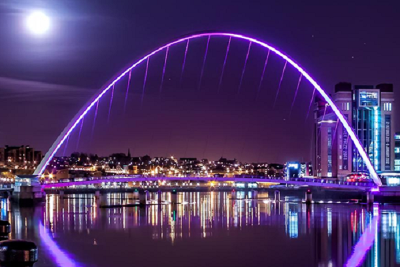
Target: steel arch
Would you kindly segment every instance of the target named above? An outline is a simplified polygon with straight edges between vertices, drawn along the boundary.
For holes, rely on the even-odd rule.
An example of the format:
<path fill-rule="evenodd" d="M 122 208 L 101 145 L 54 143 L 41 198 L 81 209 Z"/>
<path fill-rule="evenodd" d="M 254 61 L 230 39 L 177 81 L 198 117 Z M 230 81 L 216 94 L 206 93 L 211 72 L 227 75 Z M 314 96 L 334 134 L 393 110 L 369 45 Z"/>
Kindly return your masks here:
<path fill-rule="evenodd" d="M 371 177 L 377 186 L 381 186 L 382 184 L 368 156 L 364 150 L 358 138 L 350 126 L 337 107 L 328 95 L 312 77 L 292 59 L 277 49 L 262 41 L 249 37 L 240 34 L 220 32 L 212 32 L 210 33 L 200 33 L 181 38 L 158 48 L 134 63 L 103 88 L 100 89 L 83 107 L 70 122 L 55 141 L 35 171 L 33 175 L 41 175 L 52 158 L 74 129 L 85 116 L 100 99 L 120 80 L 128 73 L 141 63 L 153 55 L 167 48 L 179 43 L 192 39 L 211 36 L 225 36 L 250 41 L 268 49 L 286 61 L 303 75 L 315 88 L 331 107 L 348 133 L 365 163 L 369 171 Z"/>

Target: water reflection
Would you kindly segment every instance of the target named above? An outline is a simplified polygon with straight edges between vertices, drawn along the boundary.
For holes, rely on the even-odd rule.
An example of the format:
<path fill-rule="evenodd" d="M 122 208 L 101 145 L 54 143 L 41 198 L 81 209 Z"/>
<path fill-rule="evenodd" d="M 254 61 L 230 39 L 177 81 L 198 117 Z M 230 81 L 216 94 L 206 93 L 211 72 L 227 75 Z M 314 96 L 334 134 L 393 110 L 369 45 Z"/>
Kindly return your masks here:
<path fill-rule="evenodd" d="M 64 262 L 73 259 L 68 266 L 72 266 L 74 260 L 88 266 L 112 266 L 117 256 L 120 265 L 129 265 L 134 255 L 137 264 L 146 266 L 167 265 L 176 266 L 176 262 L 190 262 L 192 266 L 259 266 L 257 259 L 265 259 L 269 266 L 295 265 L 300 266 L 393 266 L 400 264 L 400 207 L 392 206 L 375 206 L 369 209 L 363 206 L 354 204 L 316 204 L 309 206 L 290 198 L 277 204 L 271 200 L 267 193 L 259 193 L 256 200 L 244 192 L 237 192 L 233 195 L 226 192 L 187 192 L 178 194 L 178 205 L 149 205 L 144 208 L 136 207 L 121 207 L 101 209 L 97 205 L 93 195 L 84 194 L 66 195 L 66 199 L 60 199 L 58 195 L 48 195 L 45 205 L 35 208 L 19 208 L 10 206 L 6 199 L 1 201 L 1 217 L 12 224 L 11 238 L 29 239 L 37 242 L 40 249 L 40 266 L 60 266 L 54 254 L 64 255 Z M 133 194 L 127 193 L 107 194 L 107 203 L 111 205 L 136 203 Z M 151 193 L 149 203 L 157 203 L 157 194 Z M 163 193 L 162 200 L 171 200 L 170 193 Z M 50 249 L 56 245 L 59 251 L 55 253 Z M 176 256 L 170 263 L 164 259 Z M 213 257 L 197 257 L 200 255 L 213 255 Z M 148 256 L 149 251 L 158 257 Z M 43 233 L 48 233 L 48 241 Z M 40 228 L 43 221 L 44 228 Z"/>

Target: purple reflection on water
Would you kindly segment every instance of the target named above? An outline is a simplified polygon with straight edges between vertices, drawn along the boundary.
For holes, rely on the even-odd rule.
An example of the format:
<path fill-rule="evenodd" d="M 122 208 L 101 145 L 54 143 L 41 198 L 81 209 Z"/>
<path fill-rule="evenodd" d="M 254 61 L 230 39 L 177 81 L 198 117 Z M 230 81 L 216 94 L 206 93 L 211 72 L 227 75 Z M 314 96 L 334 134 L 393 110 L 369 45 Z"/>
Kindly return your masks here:
<path fill-rule="evenodd" d="M 345 265 L 347 267 L 352 267 L 359 266 L 362 264 L 365 257 L 368 252 L 375 241 L 376 234 L 378 229 L 378 223 L 379 217 L 378 215 L 374 216 L 371 222 L 367 227 L 367 228 L 361 236 L 357 243 L 354 247 L 353 253 L 349 259 L 347 261 Z"/>
<path fill-rule="evenodd" d="M 278 203 L 274 202 L 274 189 L 267 192 L 259 191 L 255 200 L 252 191 L 237 191 L 230 192 L 178 192 L 177 197 L 180 205 L 169 205 L 170 192 L 162 192 L 161 199 L 167 201 L 161 205 L 148 205 L 144 207 L 112 207 L 100 209 L 96 205 L 92 195 L 67 194 L 61 202 L 57 196 L 48 196 L 46 203 L 46 214 L 43 221 L 50 239 L 45 241 L 47 245 L 57 243 L 59 249 L 71 259 L 83 262 L 88 266 L 131 266 L 132 258 L 137 266 L 187 266 L 188 261 L 192 267 L 215 266 L 249 266 L 260 267 L 260 262 L 264 262 L 269 266 L 347 266 L 375 266 L 380 262 L 382 266 L 397 266 L 394 255 L 399 253 L 397 243 L 400 236 L 398 222 L 400 208 L 393 206 L 381 206 L 382 212 L 378 212 L 376 205 L 372 216 L 367 208 L 357 204 L 343 203 L 349 199 L 339 198 L 329 204 L 326 199 L 337 195 L 339 191 L 325 192 L 313 192 L 313 198 L 320 203 L 308 206 L 297 201 L 303 198 L 304 192 L 297 191 L 281 192 L 285 200 Z M 40 245 L 42 254 L 38 266 L 50 258 L 53 266 L 68 266 L 61 263 L 62 255 L 57 263 L 53 254 L 42 241 L 38 230 L 34 236 L 24 236 L 24 216 L 34 217 L 24 210 L 22 213 L 14 213 L 12 223 L 17 226 L 15 232 L 19 238 L 32 239 Z M 137 203 L 132 192 L 107 193 L 105 199 L 106 205 L 128 205 Z M 148 204 L 157 204 L 158 192 L 150 192 L 147 196 Z M 210 249 L 217 251 L 214 257 L 199 257 L 199 255 L 208 255 Z M 36 229 L 41 217 L 33 223 Z M 373 238 L 386 242 L 374 242 Z M 152 254 L 158 257 L 142 256 Z M 286 257 L 289 251 L 292 257 Z M 346 191 L 342 196 L 349 196 Z M 320 199 L 325 199 L 322 205 Z"/>
<path fill-rule="evenodd" d="M 70 258 L 70 256 L 61 249 L 59 247 L 52 239 L 42 223 L 41 221 L 39 224 L 39 234 L 42 242 L 43 242 L 54 258 L 55 261 L 57 262 L 58 266 L 67 267 L 84 266 L 81 264 L 77 264 L 74 260 Z"/>

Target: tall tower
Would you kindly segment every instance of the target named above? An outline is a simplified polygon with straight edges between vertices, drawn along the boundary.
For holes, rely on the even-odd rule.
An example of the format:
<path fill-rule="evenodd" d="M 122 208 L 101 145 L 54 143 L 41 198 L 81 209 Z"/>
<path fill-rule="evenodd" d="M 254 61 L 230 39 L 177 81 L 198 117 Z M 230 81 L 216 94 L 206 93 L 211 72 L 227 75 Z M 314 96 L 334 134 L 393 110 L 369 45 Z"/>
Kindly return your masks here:
<path fill-rule="evenodd" d="M 370 85 L 355 85 L 353 92 L 353 105 L 352 124 L 355 131 L 370 159 L 376 171 L 388 171 L 393 170 L 394 148 L 394 109 L 394 100 L 393 85 L 389 84 L 380 84 L 375 87 Z M 353 171 L 367 171 L 365 164 L 356 149 L 353 149 Z"/>

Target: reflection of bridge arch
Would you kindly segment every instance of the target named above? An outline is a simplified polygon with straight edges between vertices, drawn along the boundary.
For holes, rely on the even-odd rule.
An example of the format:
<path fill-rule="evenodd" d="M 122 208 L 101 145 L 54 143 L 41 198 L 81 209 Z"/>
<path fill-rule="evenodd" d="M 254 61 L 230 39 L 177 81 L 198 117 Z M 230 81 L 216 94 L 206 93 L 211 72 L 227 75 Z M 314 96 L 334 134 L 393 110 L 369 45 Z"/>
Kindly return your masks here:
<path fill-rule="evenodd" d="M 169 43 L 161 47 L 146 55 L 124 71 L 112 81 L 104 87 L 99 90 L 75 116 L 55 141 L 33 174 L 37 175 L 41 175 L 50 161 L 75 128 L 99 100 L 121 79 L 138 65 L 153 55 L 176 44 L 192 39 L 211 36 L 225 36 L 249 41 L 250 42 L 255 43 L 273 52 L 299 71 L 314 87 L 331 107 L 342 124 L 349 134 L 359 153 L 363 159 L 370 173 L 371 177 L 378 186 L 382 184 L 368 156 L 364 150 L 360 142 L 350 126 L 337 107 L 327 94 L 309 74 L 295 62 L 286 55 L 270 45 L 259 40 L 238 34 L 228 33 L 201 33 L 188 36 Z"/>

